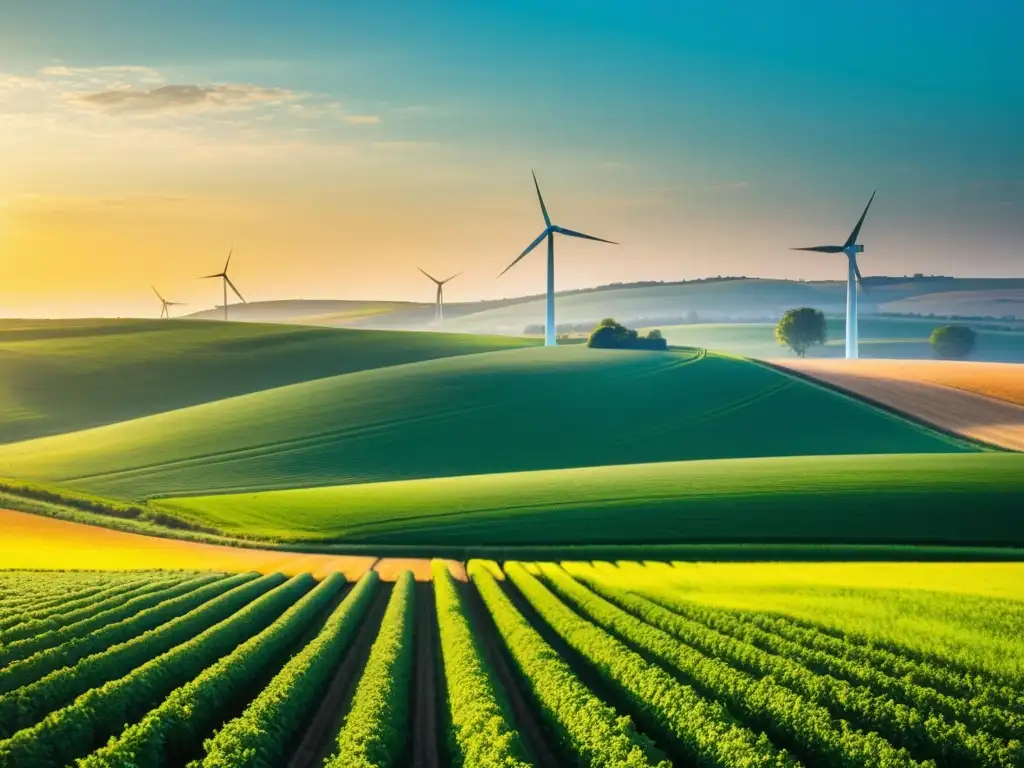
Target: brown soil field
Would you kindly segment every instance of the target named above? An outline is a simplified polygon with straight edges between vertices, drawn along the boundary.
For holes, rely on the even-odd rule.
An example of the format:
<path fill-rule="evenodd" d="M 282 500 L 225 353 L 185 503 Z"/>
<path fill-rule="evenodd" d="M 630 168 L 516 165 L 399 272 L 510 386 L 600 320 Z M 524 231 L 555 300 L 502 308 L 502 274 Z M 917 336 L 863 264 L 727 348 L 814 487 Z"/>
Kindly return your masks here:
<path fill-rule="evenodd" d="M 256 571 L 263 573 L 280 572 L 289 575 L 308 572 L 318 578 L 337 571 L 353 582 L 378 560 L 369 556 L 339 556 L 295 553 L 212 545 L 135 534 L 8 510 L 0 510 L 0 563 L 6 568 L 51 570 L 60 569 L 130 570 L 159 568 L 168 569 L 209 570 L 233 572 Z"/>
<path fill-rule="evenodd" d="M 904 360 L 787 359 L 769 361 L 775 365 L 818 379 L 942 429 L 993 445 L 1024 452 L 1024 365 L 1004 363 L 982 363 L 951 361 Z"/>

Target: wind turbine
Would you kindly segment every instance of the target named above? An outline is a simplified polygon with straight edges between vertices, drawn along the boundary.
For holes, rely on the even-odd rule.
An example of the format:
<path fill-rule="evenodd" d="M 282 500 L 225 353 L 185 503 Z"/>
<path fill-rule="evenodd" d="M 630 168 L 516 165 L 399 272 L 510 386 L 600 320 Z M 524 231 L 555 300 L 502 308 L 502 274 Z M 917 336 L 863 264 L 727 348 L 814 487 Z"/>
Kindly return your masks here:
<path fill-rule="evenodd" d="M 535 174 L 531 171 L 535 185 L 541 210 L 546 226 L 543 232 L 500 274 L 499 278 L 507 272 L 528 254 L 545 239 L 547 239 L 547 293 L 545 339 L 545 346 L 556 346 L 555 323 L 554 253 L 554 234 L 558 234 L 612 244 L 618 243 L 564 228 L 553 224 L 544 203 Z"/>
<path fill-rule="evenodd" d="M 444 280 L 438 280 L 421 268 L 418 268 L 421 273 L 436 284 L 437 290 L 436 294 L 435 319 L 439 322 L 443 321 L 443 285 L 462 274 L 461 272 L 451 276 Z"/>
<path fill-rule="evenodd" d="M 162 306 L 160 318 L 163 319 L 170 319 L 169 307 L 176 306 L 183 306 L 184 303 L 175 302 L 164 299 L 154 286 L 151 287 L 153 291 L 161 302 Z"/>
<path fill-rule="evenodd" d="M 842 245 L 828 245 L 790 249 L 835 254 L 844 253 L 848 260 L 847 304 L 846 315 L 846 346 L 845 355 L 847 359 L 855 359 L 859 357 L 858 346 L 858 310 L 857 283 L 867 292 L 867 288 L 863 281 L 857 262 L 857 254 L 864 252 L 864 246 L 856 243 L 864 221 L 875 195 L 874 191 L 859 220 L 846 242 Z"/>
<path fill-rule="evenodd" d="M 246 303 L 246 301 L 232 282 L 228 276 L 228 269 L 233 252 L 233 245 L 222 272 L 202 277 L 201 279 L 208 279 L 221 278 L 223 281 L 223 298 L 224 320 L 228 320 L 228 296 L 227 291 L 229 286 L 242 303 Z"/>

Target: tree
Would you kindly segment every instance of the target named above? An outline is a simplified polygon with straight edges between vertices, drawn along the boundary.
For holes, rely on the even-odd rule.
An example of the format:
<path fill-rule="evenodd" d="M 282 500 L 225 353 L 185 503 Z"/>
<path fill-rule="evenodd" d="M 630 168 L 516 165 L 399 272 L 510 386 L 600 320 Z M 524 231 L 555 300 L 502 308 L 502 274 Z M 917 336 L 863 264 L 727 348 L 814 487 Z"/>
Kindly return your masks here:
<path fill-rule="evenodd" d="M 648 333 L 646 338 L 651 339 L 662 339 L 663 337 L 662 332 L 658 329 L 651 329 Z"/>
<path fill-rule="evenodd" d="M 824 314 L 819 310 L 811 308 L 799 308 L 789 310 L 784 314 L 775 329 L 775 336 L 779 343 L 789 346 L 798 356 L 804 357 L 808 349 L 815 344 L 824 344 L 827 339 L 827 324 Z"/>
<path fill-rule="evenodd" d="M 930 337 L 930 342 L 934 352 L 939 357 L 945 359 L 961 359 L 966 357 L 973 351 L 976 341 L 976 334 L 971 328 L 961 325 L 946 325 L 934 329 Z"/>
<path fill-rule="evenodd" d="M 598 328 L 604 327 L 619 328 L 623 328 L 617 321 L 612 318 L 603 318 L 598 325 Z"/>

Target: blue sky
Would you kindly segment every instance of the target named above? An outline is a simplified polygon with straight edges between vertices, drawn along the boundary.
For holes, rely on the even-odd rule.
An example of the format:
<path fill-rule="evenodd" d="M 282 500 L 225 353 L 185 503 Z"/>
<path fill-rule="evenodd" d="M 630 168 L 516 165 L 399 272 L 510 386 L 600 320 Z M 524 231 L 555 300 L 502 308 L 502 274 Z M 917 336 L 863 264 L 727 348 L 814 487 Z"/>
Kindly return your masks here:
<path fill-rule="evenodd" d="M 635 279 L 674 279 L 724 273 L 819 279 L 843 273 L 841 266 L 785 248 L 844 238 L 873 188 L 880 192 L 864 232 L 866 273 L 1024 274 L 1024 56 L 1019 41 L 1024 5 L 1016 1 L 719 2 L 376 2 L 8 2 L 0 18 L 0 114 L 9 124 L 0 146 L 14 163 L 0 190 L 0 264 L 21 253 L 5 302 L 54 308 L 75 303 L 75 285 L 54 285 L 53 271 L 88 262 L 90 276 L 115 271 L 125 280 L 89 283 L 92 301 L 133 308 L 134 283 L 152 275 L 203 301 L 202 290 L 185 279 L 233 241 L 254 299 L 288 295 L 421 298 L 414 263 L 468 273 L 452 300 L 534 292 L 542 286 L 540 264 L 519 266 L 499 283 L 493 277 L 537 233 L 528 169 L 535 166 L 556 220 L 624 243 L 616 252 L 573 244 L 559 264 L 559 288 Z M 168 231 L 141 261 L 131 259 L 145 233 Z M 282 279 L 282 258 L 293 268 Z"/>

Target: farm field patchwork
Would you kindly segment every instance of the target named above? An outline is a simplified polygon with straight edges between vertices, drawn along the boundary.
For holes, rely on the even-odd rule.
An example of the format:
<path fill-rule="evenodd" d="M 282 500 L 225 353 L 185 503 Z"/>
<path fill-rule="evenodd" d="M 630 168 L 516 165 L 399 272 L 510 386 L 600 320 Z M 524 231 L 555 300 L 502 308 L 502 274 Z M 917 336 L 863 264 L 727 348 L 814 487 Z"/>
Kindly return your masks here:
<path fill-rule="evenodd" d="M 696 346 L 758 359 L 777 358 L 799 361 L 785 346 L 779 344 L 774 337 L 775 323 L 699 323 L 687 325 L 658 326 L 670 345 Z M 954 321 L 920 318 L 905 318 L 862 315 L 859 319 L 859 353 L 862 359 L 890 359 L 902 362 L 934 359 L 934 353 L 928 340 L 933 329 Z M 993 361 L 1009 363 L 1024 363 L 1024 326 L 1012 322 L 1016 330 L 992 330 L 984 327 L 991 324 L 1000 325 L 999 321 L 963 322 L 977 329 L 977 345 L 973 358 L 980 361 Z M 840 359 L 844 357 L 845 317 L 828 317 L 828 341 L 826 345 L 812 347 L 808 352 L 808 359 Z"/>
<path fill-rule="evenodd" d="M 749 361 L 692 350 L 658 353 L 587 349 L 579 346 L 482 353 L 382 368 L 296 384 L 88 430 L 0 446 L 0 470 L 6 476 L 119 498 L 199 495 L 422 478 L 698 459 L 836 454 L 963 453 L 978 449 L 846 396 Z"/>
<path fill-rule="evenodd" d="M 1007 363 L 970 363 L 946 361 L 806 360 L 775 360 L 775 364 L 833 385 L 943 429 L 1010 450 L 1024 451 L 1024 365 Z"/>
<path fill-rule="evenodd" d="M 415 582 L 407 570 L 386 581 L 375 570 L 358 577 L 181 571 L 70 572 L 0 571 L 0 625 L 11 630 L 46 618 L 58 628 L 48 644 L 0 668 L 0 767 L 11 768 L 203 766 L 221 768 L 262 764 L 303 768 L 330 766 L 677 766 L 1024 766 L 1024 564 L 785 563 L 781 564 L 509 562 L 476 561 L 464 573 L 436 560 L 432 582 Z M 134 591 L 139 610 L 103 613 L 104 600 Z M 75 596 L 79 616 L 59 612 L 62 596 Z M 911 619 L 906 626 L 894 620 L 894 604 Z"/>

